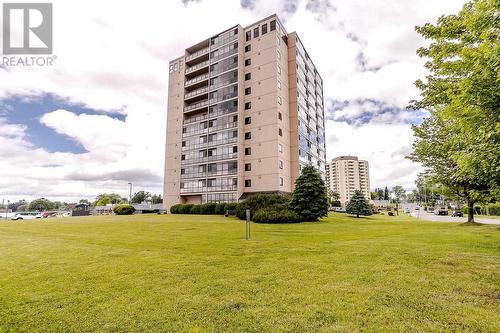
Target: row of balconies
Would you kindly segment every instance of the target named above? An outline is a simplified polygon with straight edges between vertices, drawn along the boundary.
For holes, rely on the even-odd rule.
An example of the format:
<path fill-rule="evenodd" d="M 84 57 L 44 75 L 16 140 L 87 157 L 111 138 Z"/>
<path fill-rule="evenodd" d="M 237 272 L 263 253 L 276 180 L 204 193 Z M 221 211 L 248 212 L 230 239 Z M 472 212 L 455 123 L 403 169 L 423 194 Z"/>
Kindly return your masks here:
<path fill-rule="evenodd" d="M 181 161 L 181 165 L 193 164 L 198 163 L 202 163 L 221 160 L 233 159 L 237 158 L 238 154 L 236 153 L 233 153 L 229 154 L 221 154 L 210 156 L 187 159 Z"/>
<path fill-rule="evenodd" d="M 227 144 L 231 144 L 237 142 L 237 137 L 225 139 L 220 140 L 208 141 L 206 142 L 187 145 L 182 147 L 182 151 L 197 150 L 197 149 L 206 148 L 217 146 L 222 146 Z"/>
<path fill-rule="evenodd" d="M 194 187 L 182 188 L 180 189 L 180 193 L 201 193 L 205 192 L 226 191 L 236 191 L 237 189 L 237 185 L 221 185 L 217 186 L 210 186 Z"/>
<path fill-rule="evenodd" d="M 181 179 L 203 178 L 205 177 L 224 176 L 234 175 L 238 174 L 236 169 L 232 170 L 224 170 L 210 171 L 193 173 L 185 174 L 181 174 Z"/>

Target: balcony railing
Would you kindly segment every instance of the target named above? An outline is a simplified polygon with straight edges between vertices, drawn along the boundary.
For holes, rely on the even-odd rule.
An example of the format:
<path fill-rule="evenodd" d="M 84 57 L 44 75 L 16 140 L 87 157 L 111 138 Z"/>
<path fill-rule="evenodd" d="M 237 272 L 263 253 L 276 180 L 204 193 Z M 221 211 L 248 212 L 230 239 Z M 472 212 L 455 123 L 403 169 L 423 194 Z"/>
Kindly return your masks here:
<path fill-rule="evenodd" d="M 185 82 L 185 86 L 188 86 L 195 83 L 205 80 L 207 80 L 209 76 L 208 74 L 205 74 L 198 76 L 192 79 L 188 80 Z"/>
<path fill-rule="evenodd" d="M 187 68 L 185 73 L 188 74 L 198 69 L 205 67 L 209 65 L 209 60 L 207 60 L 200 63 Z"/>
<path fill-rule="evenodd" d="M 190 92 L 186 94 L 185 95 L 185 99 L 186 99 L 200 95 L 208 92 L 208 87 L 204 87 Z"/>
<path fill-rule="evenodd" d="M 233 138 L 225 139 L 212 141 L 210 142 L 198 143 L 187 145 L 183 147 L 182 148 L 183 151 L 194 150 L 200 149 L 201 148 L 205 148 L 217 146 L 220 146 L 237 142 L 237 136 Z"/>
<path fill-rule="evenodd" d="M 208 53 L 209 49 L 208 47 L 205 48 L 195 52 L 190 55 L 186 57 L 186 61 L 189 61 L 207 53 Z"/>
<path fill-rule="evenodd" d="M 199 102 L 189 105 L 185 107 L 184 108 L 184 112 L 187 112 L 201 108 L 209 106 L 208 105 L 208 100 L 204 100 L 204 101 Z"/>
<path fill-rule="evenodd" d="M 235 175 L 237 174 L 237 170 L 220 170 L 216 171 L 209 171 L 203 172 L 189 173 L 183 174 L 181 175 L 181 179 L 203 178 L 209 177 L 224 176 L 230 176 Z"/>
<path fill-rule="evenodd" d="M 225 191 L 236 191 L 237 189 L 237 185 L 216 185 L 218 186 L 213 186 L 195 187 L 181 188 L 180 191 L 182 193 L 199 193 L 204 192 Z"/>
<path fill-rule="evenodd" d="M 222 160 L 229 159 L 237 158 L 239 154 L 235 153 L 230 153 L 232 154 L 222 154 L 210 156 L 195 158 L 183 160 L 181 161 L 181 165 L 197 163 L 202 163 L 212 161 Z"/>

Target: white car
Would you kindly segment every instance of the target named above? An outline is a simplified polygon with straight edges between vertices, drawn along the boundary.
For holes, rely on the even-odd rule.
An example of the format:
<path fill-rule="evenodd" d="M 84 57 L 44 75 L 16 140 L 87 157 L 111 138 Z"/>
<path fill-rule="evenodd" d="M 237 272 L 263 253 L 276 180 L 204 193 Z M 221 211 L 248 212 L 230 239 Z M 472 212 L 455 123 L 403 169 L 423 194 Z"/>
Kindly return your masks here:
<path fill-rule="evenodd" d="M 42 214 L 38 212 L 17 212 L 19 213 L 15 213 L 11 220 L 23 220 L 36 219 L 40 219 L 42 218 Z"/>

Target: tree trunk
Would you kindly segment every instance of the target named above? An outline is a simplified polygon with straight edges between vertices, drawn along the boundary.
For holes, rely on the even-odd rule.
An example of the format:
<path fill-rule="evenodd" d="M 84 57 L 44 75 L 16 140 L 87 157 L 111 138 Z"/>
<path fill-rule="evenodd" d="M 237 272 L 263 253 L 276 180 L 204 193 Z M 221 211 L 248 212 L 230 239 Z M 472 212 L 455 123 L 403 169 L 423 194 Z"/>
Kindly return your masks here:
<path fill-rule="evenodd" d="M 357 214 L 357 218 L 359 218 L 359 214 Z"/>
<path fill-rule="evenodd" d="M 467 220 L 468 223 L 473 223 L 474 221 L 474 201 L 473 201 L 469 198 L 467 198 L 468 213 Z"/>

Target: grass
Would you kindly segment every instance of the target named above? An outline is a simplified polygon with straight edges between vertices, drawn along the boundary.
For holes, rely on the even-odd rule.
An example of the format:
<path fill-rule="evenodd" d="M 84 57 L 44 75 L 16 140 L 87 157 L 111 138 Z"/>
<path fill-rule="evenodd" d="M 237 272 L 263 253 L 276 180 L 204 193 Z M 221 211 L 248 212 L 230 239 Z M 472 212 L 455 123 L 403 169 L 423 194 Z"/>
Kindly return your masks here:
<path fill-rule="evenodd" d="M 425 222 L 405 216 L 394 217 L 380 216 L 356 219 L 336 213 L 320 222 L 289 225 L 252 225 L 252 239 L 244 241 L 244 224 L 236 219 L 217 216 L 147 215 L 74 218 L 0 223 L 0 332 L 82 332 L 95 331 L 118 332 L 180 331 L 185 332 L 237 331 L 260 332 L 272 331 L 307 332 L 401 332 L 456 331 L 479 332 L 499 332 L 500 325 L 500 228 L 490 225 L 462 227 L 458 224 Z"/>

